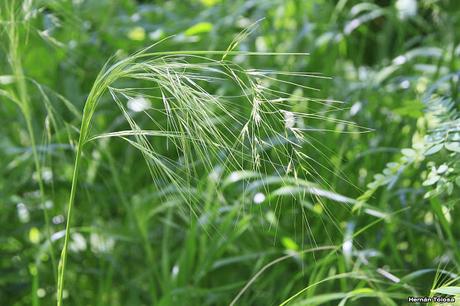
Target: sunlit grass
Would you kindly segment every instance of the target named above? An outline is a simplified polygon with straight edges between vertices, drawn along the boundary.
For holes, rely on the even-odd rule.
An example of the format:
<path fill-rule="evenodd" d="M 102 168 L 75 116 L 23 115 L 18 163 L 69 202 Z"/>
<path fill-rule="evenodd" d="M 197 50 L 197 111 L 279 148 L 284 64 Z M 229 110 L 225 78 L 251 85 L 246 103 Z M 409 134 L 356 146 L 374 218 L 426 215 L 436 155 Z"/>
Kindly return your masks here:
<path fill-rule="evenodd" d="M 231 55 L 273 55 L 284 56 L 293 54 L 280 54 L 227 51 L 204 52 L 200 51 L 150 53 L 150 48 L 134 54 L 113 64 L 108 63 L 96 79 L 85 104 L 76 152 L 73 175 L 67 214 L 67 223 L 58 276 L 58 305 L 62 305 L 65 272 L 73 211 L 78 185 L 78 179 L 83 148 L 88 141 L 112 137 L 120 137 L 140 151 L 144 157 L 153 181 L 160 187 L 170 182 L 180 191 L 192 182 L 198 166 L 210 172 L 216 162 L 224 166 L 224 171 L 233 170 L 253 169 L 258 177 L 274 171 L 280 176 L 280 182 L 285 183 L 284 175 L 292 175 L 291 182 L 300 188 L 302 194 L 311 194 L 319 198 L 325 196 L 340 202 L 351 202 L 345 198 L 313 186 L 302 188 L 299 179 L 309 173 L 309 156 L 299 150 L 303 145 L 303 130 L 296 127 L 296 121 L 305 118 L 328 120 L 328 116 L 320 114 L 304 114 L 292 112 L 282 106 L 283 98 L 271 92 L 265 93 L 265 87 L 261 86 L 265 73 L 258 74 L 256 70 L 247 71 L 229 62 L 207 58 L 202 55 L 220 55 L 224 58 Z M 107 92 L 113 100 L 114 106 L 118 106 L 131 129 L 91 136 L 91 124 L 99 102 Z M 159 154 L 147 137 L 164 137 L 181 156 L 181 165 Z M 223 87 L 228 83 L 243 93 L 236 103 L 223 96 L 217 96 L 206 91 L 203 87 L 215 84 Z M 144 112 L 157 130 L 142 130 L 124 104 L 136 112 Z M 189 193 L 178 192 L 197 218 L 201 213 Z M 148 113 L 152 110 L 161 113 L 167 123 L 167 130 Z M 118 87 L 118 83 L 126 83 L 131 80 L 140 81 L 144 87 Z M 150 109 L 150 99 L 162 101 L 162 109 Z M 160 96 L 148 95 L 148 91 L 158 92 Z M 298 72 L 297 76 L 309 77 Z M 263 155 L 270 150 L 270 157 Z M 269 81 L 280 81 L 271 77 Z M 303 57 L 307 54 L 295 54 Z M 286 190 L 290 195 L 295 193 Z"/>
<path fill-rule="evenodd" d="M 148 305 L 262 305 L 269 304 L 296 305 L 403 304 L 409 296 L 458 295 L 458 204 L 458 43 L 453 33 L 459 19 L 453 4 L 423 1 L 405 12 L 401 0 L 387 5 L 349 1 L 210 1 L 154 3 L 81 1 L 3 1 L 0 5 L 0 204 L 2 232 L 8 233 L 0 237 L 0 302 L 17 305 Z"/>

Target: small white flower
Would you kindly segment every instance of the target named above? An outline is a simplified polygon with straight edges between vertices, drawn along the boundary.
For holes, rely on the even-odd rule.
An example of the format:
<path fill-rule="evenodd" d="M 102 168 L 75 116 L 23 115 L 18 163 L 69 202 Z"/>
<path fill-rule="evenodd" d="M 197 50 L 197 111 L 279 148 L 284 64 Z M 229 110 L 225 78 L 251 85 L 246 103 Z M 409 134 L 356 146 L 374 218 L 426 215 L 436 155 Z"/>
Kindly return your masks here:
<path fill-rule="evenodd" d="M 76 232 L 72 234 L 71 239 L 69 246 L 69 249 L 74 252 L 79 252 L 84 251 L 87 249 L 87 245 L 86 240 L 82 234 Z"/>
<path fill-rule="evenodd" d="M 42 176 L 43 180 L 47 183 L 51 182 L 53 178 L 53 173 L 51 169 L 49 168 L 43 168 L 42 171 Z"/>
<path fill-rule="evenodd" d="M 36 292 L 37 296 L 37 297 L 42 298 L 46 296 L 46 290 L 42 288 L 38 288 Z"/>
<path fill-rule="evenodd" d="M 52 220 L 53 224 L 62 224 L 64 221 L 65 220 L 63 215 L 57 215 L 53 217 Z"/>
<path fill-rule="evenodd" d="M 179 272 L 179 267 L 178 265 L 174 265 L 171 272 L 173 278 L 176 278 Z"/>
<path fill-rule="evenodd" d="M 397 57 L 393 60 L 393 63 L 396 65 L 401 65 L 407 62 L 407 60 L 408 60 L 406 56 L 402 55 L 401 55 Z"/>
<path fill-rule="evenodd" d="M 416 0 L 397 0 L 396 5 L 395 3 L 396 8 L 398 11 L 399 18 L 404 19 L 415 16 L 417 13 L 417 4 Z"/>
<path fill-rule="evenodd" d="M 30 220 L 30 215 L 29 211 L 24 203 L 18 203 L 17 206 L 17 212 L 20 222 L 25 223 L 29 222 Z"/>
<path fill-rule="evenodd" d="M 150 100 L 146 99 L 145 97 L 139 96 L 132 99 L 129 99 L 127 103 L 127 107 L 132 111 L 137 112 L 141 112 L 146 110 L 150 108 L 151 107 L 151 103 Z"/>
<path fill-rule="evenodd" d="M 350 109 L 350 115 L 353 116 L 357 114 L 362 108 L 362 103 L 358 101 L 359 102 L 354 103 Z"/>
<path fill-rule="evenodd" d="M 95 233 L 91 233 L 90 237 L 90 241 L 91 249 L 94 253 L 103 253 L 110 252 L 113 248 L 115 244 L 115 240 L 114 239 L 110 237 L 106 237 Z"/>
<path fill-rule="evenodd" d="M 255 194 L 253 200 L 255 204 L 259 204 L 263 202 L 265 199 L 266 198 L 264 194 L 260 192 L 259 192 Z"/>

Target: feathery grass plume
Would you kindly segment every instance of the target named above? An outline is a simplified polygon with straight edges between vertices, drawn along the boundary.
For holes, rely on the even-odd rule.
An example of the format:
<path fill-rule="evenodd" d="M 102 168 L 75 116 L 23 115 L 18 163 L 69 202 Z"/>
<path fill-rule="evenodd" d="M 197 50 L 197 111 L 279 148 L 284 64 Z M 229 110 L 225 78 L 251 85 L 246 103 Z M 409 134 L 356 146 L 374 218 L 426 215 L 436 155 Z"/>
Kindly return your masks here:
<path fill-rule="evenodd" d="M 293 73 L 270 71 L 247 70 L 230 61 L 212 59 L 215 55 L 280 56 L 306 56 L 302 53 L 265 53 L 228 51 L 188 51 L 150 52 L 150 47 L 116 62 L 112 58 L 100 72 L 85 103 L 76 153 L 72 183 L 68 206 L 66 232 L 59 268 L 58 293 L 58 305 L 62 305 L 64 278 L 73 208 L 77 191 L 78 174 L 85 144 L 93 140 L 112 137 L 120 137 L 140 151 L 144 157 L 153 180 L 160 188 L 169 182 L 175 185 L 178 190 L 182 190 L 191 183 L 198 166 L 210 171 L 217 162 L 227 171 L 253 169 L 255 176 L 261 177 L 266 173 L 276 173 L 281 182 L 303 177 L 298 171 L 306 171 L 310 162 L 307 155 L 301 150 L 304 139 L 303 129 L 298 127 L 296 121 L 304 119 L 336 121 L 323 114 L 309 114 L 292 112 L 286 102 L 290 99 L 289 95 L 281 91 L 279 84 L 288 84 L 308 88 L 304 85 L 271 76 L 276 74 L 299 77 L 317 76 L 298 72 Z M 100 101 L 111 98 L 119 108 L 130 127 L 126 130 L 91 135 L 91 123 Z M 180 157 L 177 161 L 166 157 L 148 139 L 164 136 Z M 343 198 L 315 190 L 310 186 L 302 191 L 317 196 L 329 196 L 339 201 L 346 202 Z M 180 194 L 193 212 L 199 210 L 199 206 L 192 206 L 195 197 L 184 192 Z M 211 88 L 218 86 L 226 88 L 230 94 L 213 94 L 203 88 L 207 86 Z M 302 100 L 320 103 L 327 102 L 297 97 Z M 149 125 L 151 129 L 142 129 L 139 122 Z"/>
<path fill-rule="evenodd" d="M 458 95 L 460 50 L 455 30 L 460 26 L 457 1 L 427 1 L 420 12 L 401 19 L 399 5 L 386 7 L 345 1 L 315 1 L 224 1 L 216 0 L 152 2 L 134 1 L 5 0 L 0 2 L 0 160 L 0 204 L 3 236 L 0 245 L 1 260 L 0 299 L 5 304 L 55 304 L 58 271 L 53 271 L 49 250 L 64 244 L 67 203 L 76 145 L 84 104 L 98 71 L 114 48 L 130 50 L 174 32 L 183 32 L 157 50 L 219 49 L 225 52 L 153 52 L 152 48 L 124 67 L 109 85 L 104 83 L 81 152 L 70 230 L 66 270 L 62 272 L 63 304 L 113 304 L 196 305 L 228 303 L 254 305 L 275 303 L 288 305 L 367 304 L 397 305 L 410 296 L 458 294 L 459 247 L 457 239 L 460 163 Z M 310 58 L 270 53 L 247 54 L 235 50 L 296 50 L 305 46 L 315 54 Z M 335 118 L 354 118 L 376 128 L 372 135 L 332 135 L 328 132 L 359 133 L 359 129 Z M 256 33 L 254 24 L 236 36 L 234 32 L 263 16 L 268 16 L 263 33 Z M 363 188 L 379 173 L 359 201 L 349 198 L 361 193 L 344 178 L 348 178 Z M 127 57 L 121 50 L 105 68 L 105 72 Z M 339 76 L 331 83 L 322 75 L 305 71 L 303 67 Z M 304 95 L 319 97 L 340 97 L 348 102 L 306 99 Z M 51 231 L 45 227 L 44 212 L 50 214 Z M 350 213 L 349 204 L 365 214 Z M 72 103 L 52 92 L 61 91 Z M 312 92 L 317 85 L 325 92 Z M 350 102 L 350 111 L 340 112 Z M 192 13 L 191 6 L 204 8 Z M 331 244 L 334 250 L 320 250 Z M 347 196 L 333 192 L 343 189 Z M 43 179 L 43 190 L 36 179 Z"/>
<path fill-rule="evenodd" d="M 315 169 L 309 165 L 315 161 L 302 151 L 302 145 L 306 140 L 302 120 L 328 120 L 345 124 L 322 113 L 298 113 L 290 110 L 290 100 L 331 105 L 332 110 L 334 102 L 292 96 L 283 91 L 287 85 L 307 89 L 313 89 L 300 83 L 294 79 L 322 76 L 309 73 L 246 69 L 226 59 L 234 55 L 257 56 L 305 56 L 305 53 L 270 53 L 233 51 L 241 39 L 251 33 L 251 29 L 243 32 L 226 51 L 188 51 L 150 52 L 152 46 L 118 61 L 110 59 L 96 78 L 84 106 L 74 165 L 67 215 L 64 243 L 58 269 L 57 305 L 62 305 L 65 272 L 73 211 L 77 191 L 78 179 L 84 147 L 90 141 L 103 138 L 120 137 L 139 150 L 144 157 L 153 180 L 159 188 L 170 182 L 179 190 L 185 190 L 192 182 L 198 167 L 210 171 L 216 163 L 223 165 L 223 169 L 228 172 L 252 169 L 254 174 L 262 178 L 267 173 L 275 173 L 281 183 L 303 177 Z M 126 130 L 91 135 L 91 125 L 100 101 L 111 99 L 119 108 L 130 127 Z M 31 135 L 32 147 L 36 148 L 30 121 L 30 103 L 17 50 L 19 42 L 15 31 L 16 25 L 12 18 L 9 29 L 11 60 L 18 86 L 19 98 L 13 98 L 22 109 Z M 167 158 L 149 139 L 163 136 L 177 153 L 178 160 Z M 316 187 L 308 186 L 302 192 L 317 197 L 326 197 L 341 202 L 349 202 L 346 198 L 322 191 Z M 184 191 L 180 194 L 194 213 L 200 207 L 191 205 L 194 201 L 194 196 Z M 225 89 L 223 93 L 213 94 L 204 87 L 214 88 L 218 86 Z M 151 129 L 142 129 L 140 124 L 147 124 Z M 38 170 L 41 165 L 35 157 Z M 220 61 L 213 58 L 221 55 Z"/>
<path fill-rule="evenodd" d="M 199 209 L 195 196 L 187 191 L 200 167 L 210 172 L 217 163 L 228 173 L 230 181 L 254 180 L 246 191 L 253 192 L 272 185 L 285 186 L 273 191 L 273 197 L 284 195 L 303 197 L 310 195 L 318 199 L 322 197 L 346 204 L 353 200 L 323 189 L 305 179 L 320 181 L 321 177 L 315 177 L 317 162 L 304 152 L 303 144 L 310 142 L 305 132 L 315 130 L 304 126 L 304 121 L 330 121 L 334 123 L 349 124 L 328 116 L 327 111 L 340 110 L 335 101 L 312 99 L 291 95 L 286 92 L 286 87 L 295 87 L 311 90 L 315 89 L 300 83 L 299 78 L 325 78 L 312 73 L 246 69 L 227 59 L 234 55 L 257 56 L 305 56 L 305 53 L 270 53 L 234 51 L 240 41 L 252 32 L 254 28 L 248 28 L 234 40 L 226 51 L 188 51 L 150 52 L 150 47 L 116 62 L 112 59 L 108 61 L 97 77 L 85 103 L 77 146 L 68 207 L 64 243 L 58 269 L 58 305 L 62 305 L 64 278 L 73 209 L 77 192 L 78 177 L 84 146 L 92 140 L 114 137 L 120 137 L 139 150 L 144 157 L 153 180 L 158 187 L 173 184 L 195 215 Z M 21 109 L 27 125 L 37 172 L 41 173 L 41 165 L 38 155 L 31 120 L 31 103 L 19 53 L 20 41 L 17 30 L 15 3 L 10 7 L 6 5 L 9 18 L 7 30 L 11 66 L 17 86 L 17 91 L 1 91 L 2 95 L 14 101 Z M 119 108 L 130 128 L 126 130 L 91 135 L 91 124 L 99 103 L 111 99 Z M 328 110 L 323 113 L 301 113 L 290 110 L 292 100 L 326 105 Z M 149 139 L 163 136 L 177 153 L 177 160 L 168 159 Z M 52 125 L 57 129 L 58 123 L 44 87 L 32 80 L 41 94 Z M 60 100 L 75 114 L 74 107 L 59 95 Z M 224 88 L 223 92 L 212 93 L 204 88 Z M 45 196 L 43 184 L 39 175 L 40 192 L 43 200 Z M 155 289 L 152 281 L 152 299 L 155 300 Z M 145 123 L 151 129 L 141 129 Z M 245 174 L 247 168 L 253 170 Z M 45 215 L 46 224 L 49 218 Z"/>

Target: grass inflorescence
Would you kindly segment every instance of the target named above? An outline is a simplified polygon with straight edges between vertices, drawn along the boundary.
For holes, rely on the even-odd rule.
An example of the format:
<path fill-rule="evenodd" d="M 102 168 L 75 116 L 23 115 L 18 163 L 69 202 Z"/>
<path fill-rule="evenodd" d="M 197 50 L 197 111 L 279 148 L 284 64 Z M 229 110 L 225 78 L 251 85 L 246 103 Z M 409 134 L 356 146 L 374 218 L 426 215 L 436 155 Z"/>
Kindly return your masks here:
<path fill-rule="evenodd" d="M 408 296 L 458 297 L 460 248 L 458 242 L 459 131 L 458 126 L 458 4 L 447 1 L 268 1 L 173 1 L 153 3 L 124 0 L 116 1 L 7 0 L 0 3 L 0 214 L 1 233 L 0 238 L 0 304 L 17 305 L 310 305 L 398 305 L 407 301 Z"/>

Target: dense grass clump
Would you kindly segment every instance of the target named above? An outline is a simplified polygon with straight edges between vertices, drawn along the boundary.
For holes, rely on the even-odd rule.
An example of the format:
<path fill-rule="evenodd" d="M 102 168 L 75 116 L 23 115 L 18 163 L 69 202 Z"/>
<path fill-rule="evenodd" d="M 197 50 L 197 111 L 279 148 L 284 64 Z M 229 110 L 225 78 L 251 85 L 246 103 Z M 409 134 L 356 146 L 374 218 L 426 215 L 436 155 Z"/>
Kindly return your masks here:
<path fill-rule="evenodd" d="M 460 49 L 458 35 L 460 12 L 457 1 L 322 1 L 242 1 L 197 0 L 154 3 L 130 0 L 113 1 L 7 0 L 0 3 L 0 230 L 0 305 L 402 305 L 411 296 L 459 298 L 460 248 L 458 238 L 458 205 L 460 182 L 459 90 Z"/>

